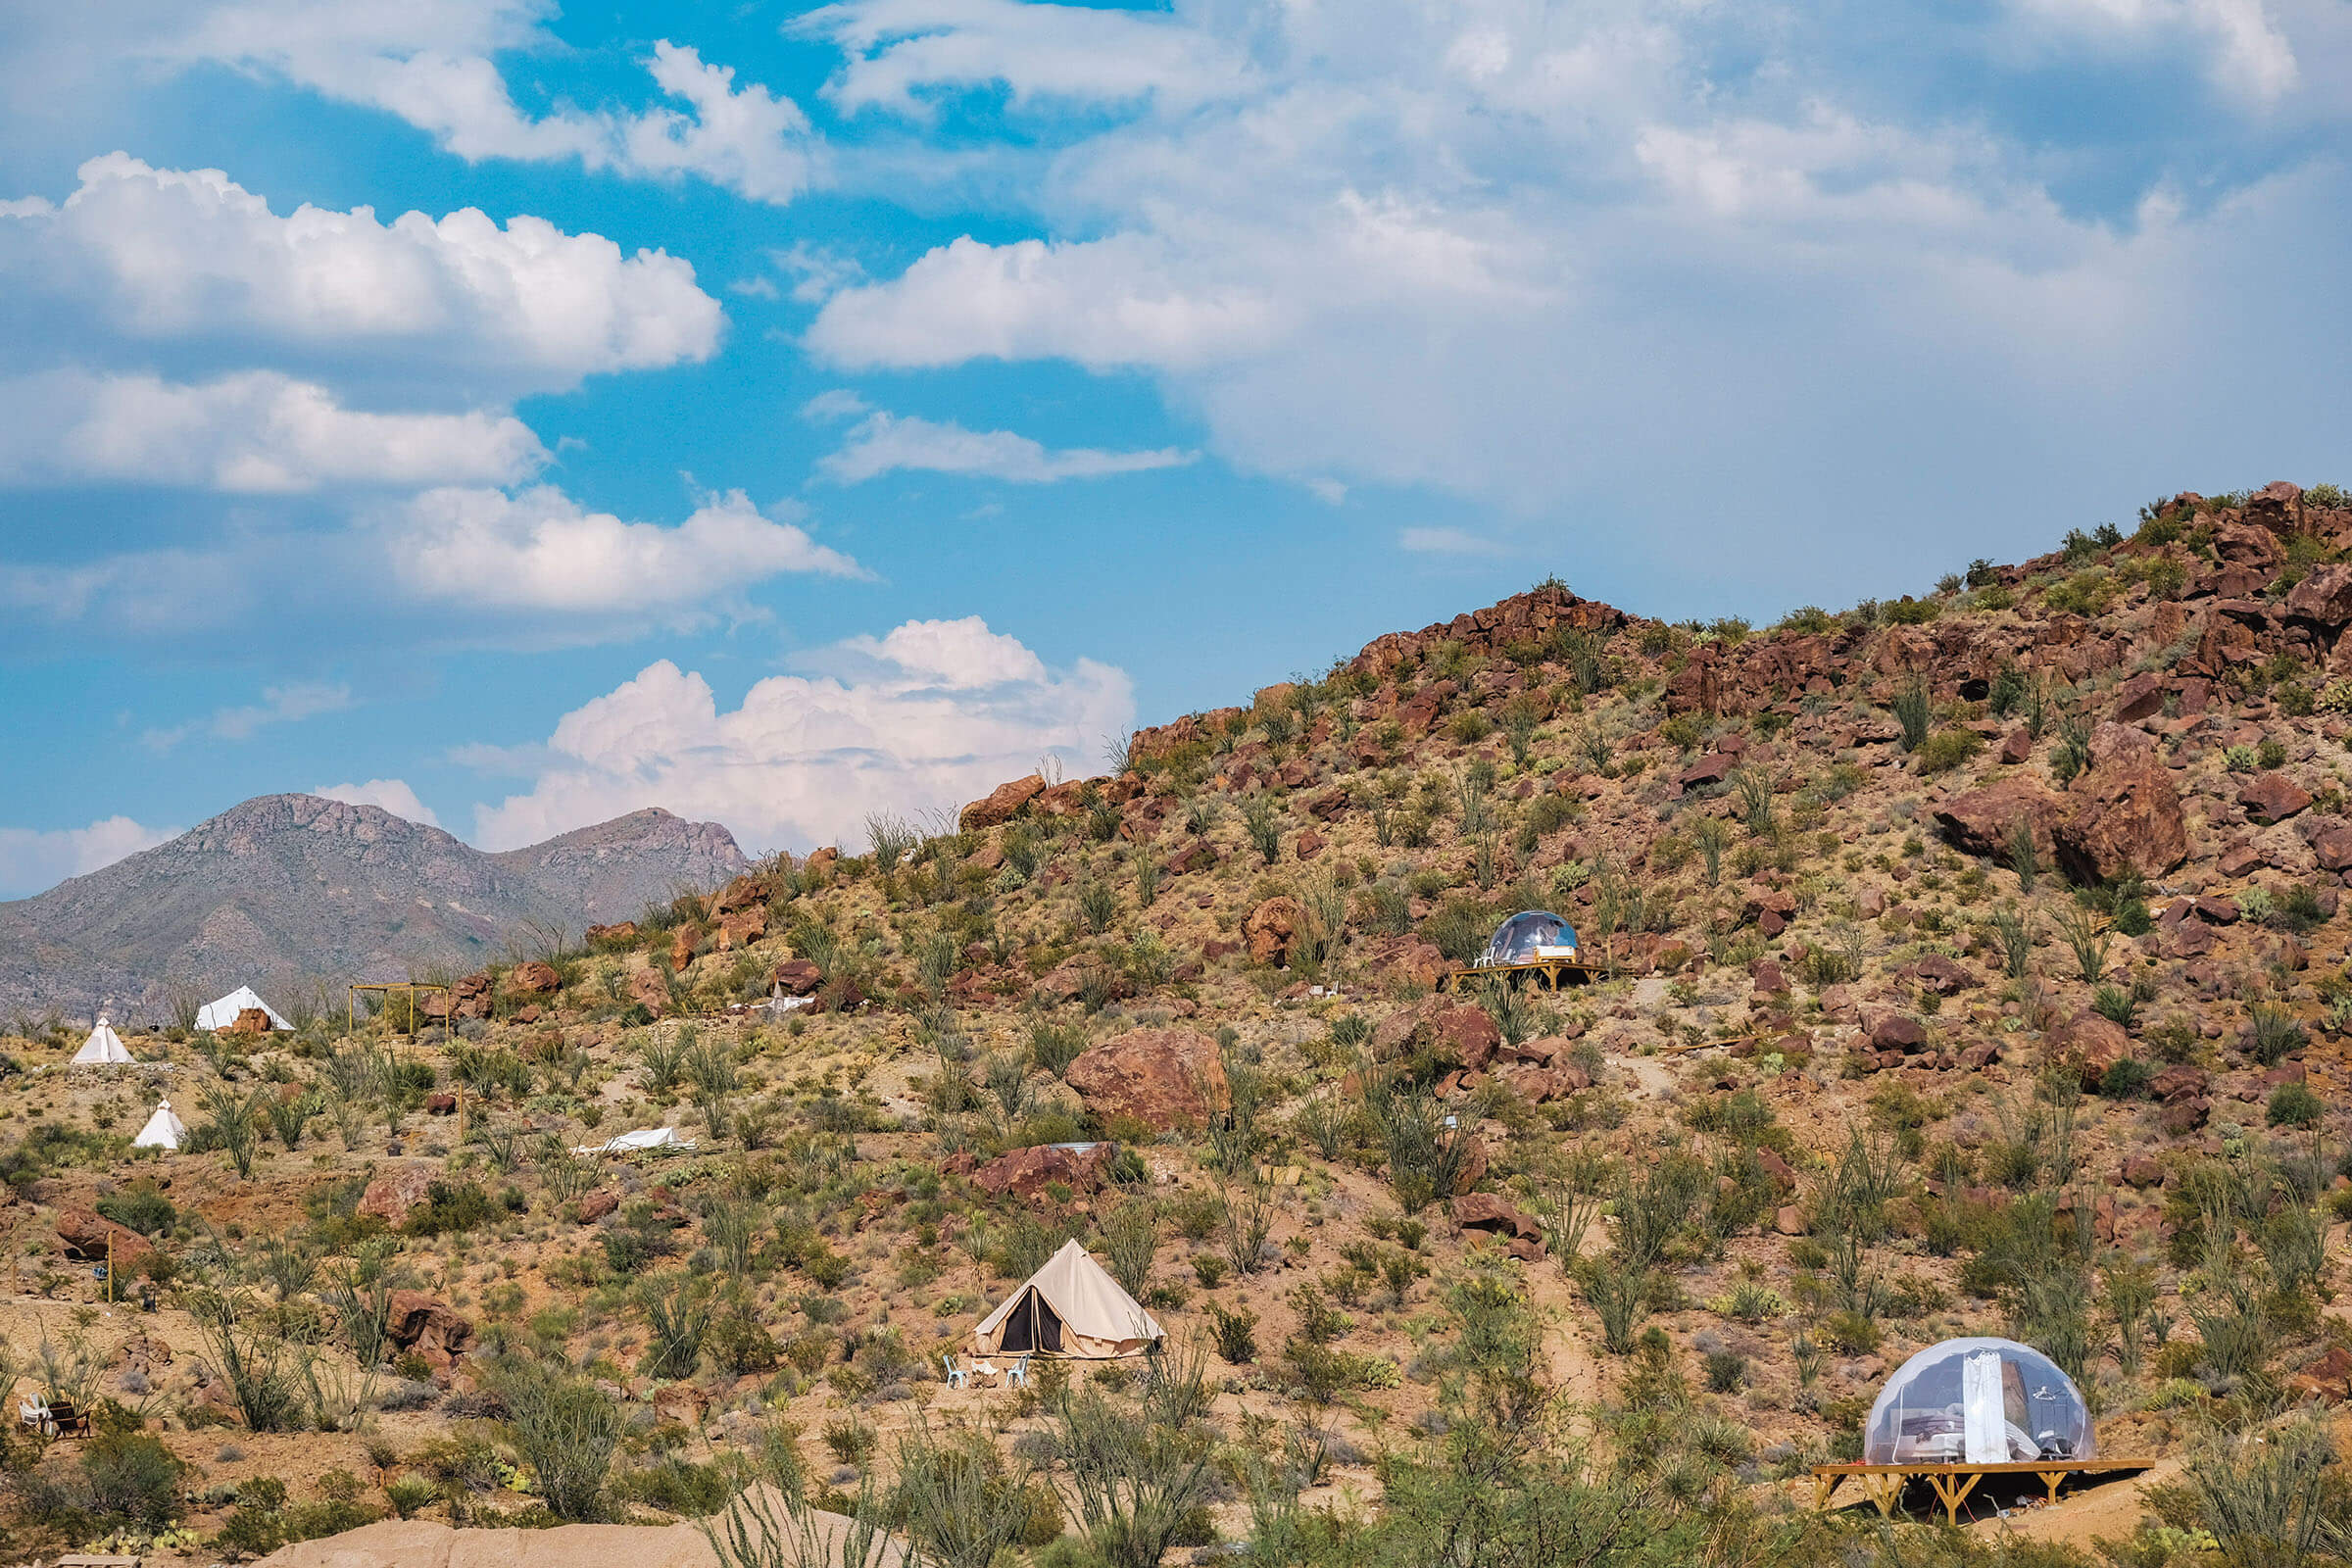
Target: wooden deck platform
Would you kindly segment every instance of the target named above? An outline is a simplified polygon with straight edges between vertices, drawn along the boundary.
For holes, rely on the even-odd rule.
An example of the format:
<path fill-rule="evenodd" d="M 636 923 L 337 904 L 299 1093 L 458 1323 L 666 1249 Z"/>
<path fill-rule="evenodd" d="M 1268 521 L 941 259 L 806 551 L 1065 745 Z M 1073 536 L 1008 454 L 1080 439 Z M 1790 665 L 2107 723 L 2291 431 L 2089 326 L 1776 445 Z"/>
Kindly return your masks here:
<path fill-rule="evenodd" d="M 1439 976 L 1436 987 L 1439 992 L 1462 991 L 1472 984 L 1490 978 L 1501 980 L 1505 985 L 1524 985 L 1540 981 L 1545 988 L 1555 992 L 1566 986 L 1584 986 L 1602 976 L 1602 967 L 1578 960 L 1545 958 L 1514 964 L 1475 965 Z"/>
<path fill-rule="evenodd" d="M 2154 1465 L 2151 1459 L 2093 1459 L 2089 1460 L 2046 1460 L 1978 1464 L 1881 1464 L 1845 1463 L 1813 1466 L 1817 1510 L 1826 1510 L 1840 1482 L 1849 1477 L 1855 1478 L 1869 1500 L 1890 1518 L 1908 1482 L 1919 1479 L 1927 1480 L 1947 1512 L 1947 1521 L 1956 1523 L 1959 1508 L 1987 1475 L 2034 1475 L 2047 1487 L 2049 1502 L 2056 1503 L 2061 1486 L 2071 1476 L 2146 1470 Z"/>

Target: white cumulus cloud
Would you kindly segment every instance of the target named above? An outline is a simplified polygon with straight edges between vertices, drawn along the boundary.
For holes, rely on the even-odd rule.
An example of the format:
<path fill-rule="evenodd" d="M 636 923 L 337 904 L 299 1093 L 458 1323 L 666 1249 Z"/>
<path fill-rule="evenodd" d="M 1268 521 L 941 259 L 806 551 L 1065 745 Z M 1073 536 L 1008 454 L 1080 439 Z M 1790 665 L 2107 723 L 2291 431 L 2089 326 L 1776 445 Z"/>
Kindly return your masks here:
<path fill-rule="evenodd" d="M 941 90 L 1004 84 L 1017 107 L 1048 100 L 1092 104 L 1150 98 L 1172 111 L 1235 91 L 1250 75 L 1246 53 L 1233 43 L 1172 18 L 1123 10 L 997 0 L 855 0 L 818 8 L 795 21 L 794 31 L 829 37 L 851 57 L 825 89 L 825 96 L 847 111 L 878 107 L 923 117 Z"/>
<path fill-rule="evenodd" d="M 145 731 L 141 738 L 153 751 L 167 752 L 193 735 L 204 734 L 222 741 L 245 741 L 266 727 L 298 721 L 350 708 L 353 700 L 348 684 L 305 681 L 265 688 L 260 703 L 223 707 L 205 719 Z"/>
<path fill-rule="evenodd" d="M 747 845 L 808 849 L 823 843 L 861 844 L 866 815 L 884 809 L 909 816 L 961 805 L 1054 754 L 1081 772 L 1106 736 L 1127 729 L 1135 712 L 1131 683 L 1122 670 L 1087 660 L 1057 672 L 1027 649 L 976 619 L 914 623 L 830 651 L 858 672 L 839 675 L 777 675 L 758 681 L 735 710 L 722 711 L 708 681 L 664 660 L 563 717 L 547 743 L 545 764 L 528 791 L 476 808 L 476 840 L 488 849 L 514 848 L 649 805 L 725 823 Z"/>
<path fill-rule="evenodd" d="M 374 806 L 396 816 L 426 826 L 440 827 L 438 817 L 416 795 L 413 788 L 403 780 L 378 778 L 364 782 L 318 786 L 311 791 L 313 795 L 353 805 Z"/>
<path fill-rule="evenodd" d="M 1151 376 L 1229 464 L 1317 486 L 1433 486 L 1519 517 L 1555 517 L 1599 550 L 1653 558 L 1668 528 L 1717 546 L 1675 561 L 1679 578 L 1775 587 L 1815 568 L 1778 546 L 1792 525 L 1818 530 L 1841 592 L 1964 514 L 1938 498 L 1901 530 L 1834 507 L 1696 517 L 1668 494 L 1797 496 L 1822 480 L 1953 498 L 1980 480 L 1986 449 L 2033 459 L 2006 481 L 2045 520 L 2159 470 L 2322 452 L 2344 399 L 2317 364 L 2256 372 L 2243 345 L 2291 339 L 2331 307 L 2352 228 L 2341 131 L 2352 120 L 2320 66 L 2352 58 L 2345 9 L 2266 0 L 2009 0 L 1967 25 L 1913 0 L 1894 0 L 1869 37 L 1918 34 L 1921 53 L 1895 70 L 1833 13 L 1781 0 L 1741 7 L 1619 0 L 1568 7 L 1376 0 L 1347 5 L 1178 4 L 1147 24 L 1189 45 L 1184 108 L 1114 87 L 1088 113 L 1015 123 L 989 144 L 1018 197 L 994 211 L 1030 237 L 956 237 L 889 274 L 832 285 L 804 338 L 822 364 L 904 371 L 1030 359 Z M 808 21 L 853 56 L 828 89 L 834 102 L 897 117 L 944 158 L 972 156 L 967 133 L 928 138 L 944 108 L 1047 97 L 1067 67 L 1032 64 L 1023 27 L 1052 11 L 978 0 L 846 0 Z M 2128 151 L 2066 113 L 2129 96 L 2177 99 L 2159 136 Z M 1073 31 L 1111 84 L 1132 69 L 1103 38 Z M 1025 164 L 1027 138 L 1051 133 L 1051 159 Z M 2290 247 L 2263 237 L 2301 220 L 2313 226 Z"/>
<path fill-rule="evenodd" d="M 664 616 L 738 598 L 746 586 L 787 572 L 858 577 L 864 571 L 851 558 L 818 544 L 799 524 L 765 517 L 741 490 L 709 496 L 680 525 L 626 521 L 611 514 L 589 512 L 554 486 L 535 486 L 514 494 L 492 489 L 441 488 L 422 493 L 404 505 L 385 524 L 383 539 L 393 569 L 409 588 L 430 598 L 463 605 L 573 614 L 634 612 Z"/>
<path fill-rule="evenodd" d="M 957 423 L 875 411 L 849 431 L 843 448 L 818 460 L 818 470 L 839 484 L 854 484 L 896 470 L 919 470 L 1026 483 L 1049 483 L 1068 479 L 1103 477 L 1184 466 L 1198 456 L 1172 448 L 1141 451 L 1050 450 L 1037 441 L 1010 431 L 972 431 Z"/>
<path fill-rule="evenodd" d="M 258 494 L 302 493 L 327 486 L 412 487 L 439 483 L 506 484 L 527 477 L 549 460 L 534 432 L 510 414 L 482 410 L 456 414 L 362 412 L 343 407 L 327 389 L 272 371 L 239 372 L 199 384 L 174 384 L 148 373 L 94 374 L 78 370 L 53 370 L 0 381 L 0 483 L 38 484 L 107 481 Z"/>
<path fill-rule="evenodd" d="M 377 362 L 414 376 L 437 367 L 467 372 L 476 386 L 504 394 L 567 388 L 589 374 L 705 360 L 716 350 L 724 320 L 719 303 L 697 286 L 691 264 L 657 250 L 628 255 L 596 234 L 567 234 L 543 219 L 518 215 L 502 226 L 478 210 L 465 209 L 435 220 L 414 211 L 383 224 L 368 207 L 339 212 L 303 205 L 284 217 L 219 170 L 164 171 L 116 152 L 82 164 L 79 187 L 58 206 L 23 204 L 0 220 L 0 276 L 15 280 L 17 327 L 37 343 L 61 303 L 80 333 L 96 325 L 138 343 L 170 341 L 216 345 L 248 359 L 257 351 L 324 357 L 342 373 Z"/>
<path fill-rule="evenodd" d="M 118 815 L 96 820 L 86 827 L 55 830 L 0 828 L 0 898 L 16 899 L 41 892 L 68 878 L 83 875 L 177 836 L 181 828 L 148 828 L 126 816 Z"/>
<path fill-rule="evenodd" d="M 660 94 L 686 107 L 660 102 L 641 109 L 563 105 L 536 117 L 516 106 L 495 54 L 563 48 L 544 26 L 556 9 L 542 0 L 421 0 L 376 7 L 318 0 L 218 0 L 187 6 L 167 24 L 150 27 L 122 49 L 149 63 L 177 67 L 216 62 L 273 75 L 322 95 L 390 113 L 433 136 L 444 149 L 468 160 L 577 161 L 585 168 L 634 177 L 692 175 L 760 201 L 784 202 L 808 186 L 820 145 L 799 106 L 756 82 L 735 83 L 733 69 L 704 62 L 697 49 L 662 39 L 640 62 Z"/>

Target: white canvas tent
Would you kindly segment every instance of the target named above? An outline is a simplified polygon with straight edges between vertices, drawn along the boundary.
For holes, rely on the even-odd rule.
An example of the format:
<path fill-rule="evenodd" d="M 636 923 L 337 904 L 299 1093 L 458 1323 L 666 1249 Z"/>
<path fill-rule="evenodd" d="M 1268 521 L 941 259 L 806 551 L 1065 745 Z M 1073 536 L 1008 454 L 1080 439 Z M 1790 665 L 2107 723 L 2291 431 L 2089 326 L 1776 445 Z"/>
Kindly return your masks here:
<path fill-rule="evenodd" d="M 105 1015 L 101 1015 L 88 1039 L 72 1059 L 73 1065 L 98 1065 L 132 1064 L 135 1059 L 128 1052 Z"/>
<path fill-rule="evenodd" d="M 167 1099 L 160 1102 L 158 1107 L 134 1140 L 133 1148 L 156 1148 L 178 1151 L 189 1130 L 176 1115 Z"/>
<path fill-rule="evenodd" d="M 237 990 L 202 1007 L 197 1015 L 196 1028 L 201 1031 L 225 1031 L 233 1025 L 242 1011 L 249 1008 L 260 1008 L 268 1015 L 272 1029 L 291 1030 L 293 1026 L 248 986 L 240 986 Z"/>
<path fill-rule="evenodd" d="M 974 1329 L 974 1347 L 983 1354 L 1037 1354 L 1060 1358 L 1106 1359 L 1143 1353 L 1165 1335 L 1155 1320 L 1073 1239 Z"/>

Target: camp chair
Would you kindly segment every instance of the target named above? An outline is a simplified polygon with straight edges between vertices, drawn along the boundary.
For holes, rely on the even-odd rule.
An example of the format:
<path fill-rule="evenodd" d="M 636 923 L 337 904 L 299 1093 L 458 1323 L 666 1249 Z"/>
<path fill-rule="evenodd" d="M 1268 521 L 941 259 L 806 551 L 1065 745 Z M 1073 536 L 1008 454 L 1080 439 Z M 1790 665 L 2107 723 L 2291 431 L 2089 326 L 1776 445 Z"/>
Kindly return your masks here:
<path fill-rule="evenodd" d="M 38 1430 L 46 1436 L 87 1435 L 91 1429 L 88 1413 L 79 1409 L 70 1399 L 58 1398 L 22 1405 L 20 1413 L 25 1424 Z"/>
<path fill-rule="evenodd" d="M 1026 1389 L 1028 1385 L 1028 1367 L 1032 1356 L 1026 1352 L 1005 1372 L 1005 1387 Z"/>
<path fill-rule="evenodd" d="M 969 1370 L 957 1367 L 953 1356 L 943 1355 L 943 1364 L 945 1368 L 947 1386 L 952 1389 L 969 1389 Z"/>

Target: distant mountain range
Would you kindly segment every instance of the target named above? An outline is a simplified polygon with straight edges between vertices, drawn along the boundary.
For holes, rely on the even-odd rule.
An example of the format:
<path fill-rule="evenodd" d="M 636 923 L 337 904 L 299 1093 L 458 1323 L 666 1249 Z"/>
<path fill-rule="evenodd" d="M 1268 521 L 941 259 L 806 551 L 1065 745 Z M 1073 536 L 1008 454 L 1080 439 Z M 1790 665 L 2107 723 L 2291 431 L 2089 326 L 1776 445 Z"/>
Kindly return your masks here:
<path fill-rule="evenodd" d="M 0 1018 L 54 1010 L 74 1019 L 110 1006 L 117 1020 L 158 1018 L 175 992 L 212 997 L 248 982 L 265 994 L 318 982 L 406 978 L 420 963 L 467 968 L 507 953 L 509 938 L 552 927 L 576 936 L 586 924 L 630 918 L 685 886 L 715 887 L 749 864 L 728 829 L 649 808 L 522 849 L 491 855 L 381 809 L 304 795 L 274 795 L 247 801 L 172 841 L 25 900 L 0 904 Z"/>

